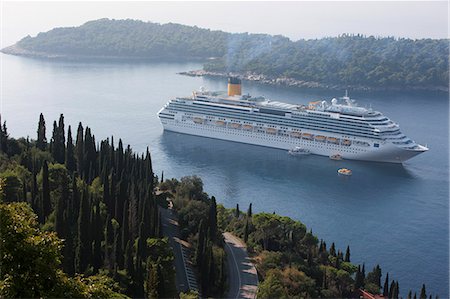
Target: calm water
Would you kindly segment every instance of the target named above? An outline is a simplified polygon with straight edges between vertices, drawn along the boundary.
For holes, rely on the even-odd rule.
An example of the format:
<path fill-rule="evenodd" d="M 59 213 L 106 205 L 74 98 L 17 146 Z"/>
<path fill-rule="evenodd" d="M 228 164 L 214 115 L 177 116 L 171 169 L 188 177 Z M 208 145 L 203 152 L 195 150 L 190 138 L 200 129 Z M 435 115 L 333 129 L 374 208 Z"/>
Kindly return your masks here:
<path fill-rule="evenodd" d="M 400 165 L 347 161 L 333 161 L 323 157 L 290 157 L 285 151 L 164 132 L 155 114 L 170 97 L 187 95 L 202 85 L 212 90 L 225 90 L 226 81 L 179 76 L 176 72 L 200 68 L 198 64 L 163 63 L 149 64 L 51 62 L 2 55 L 3 63 L 2 120 L 7 120 L 9 132 L 14 137 L 29 136 L 35 139 L 39 113 L 44 112 L 49 135 L 54 120 L 63 112 L 67 125 L 77 126 L 78 120 L 92 128 L 97 140 L 113 135 L 121 138 L 139 153 L 150 147 L 157 175 L 163 170 L 166 178 L 197 174 L 202 177 L 207 191 L 227 207 L 234 207 L 237 202 L 244 211 L 251 201 L 255 211 L 276 212 L 302 221 L 329 244 L 334 241 L 343 250 L 350 244 L 352 261 L 356 263 L 365 262 L 368 270 L 378 263 L 382 266 L 383 273 L 389 272 L 391 278 L 399 280 L 401 293 L 405 295 L 410 288 L 420 291 L 421 284 L 425 283 L 429 292 L 438 293 L 442 299 L 448 297 L 449 233 L 448 174 L 448 94 L 352 93 L 361 105 L 370 106 L 382 112 L 400 124 L 403 132 L 422 144 L 427 144 L 432 150 Z M 293 103 L 305 103 L 311 100 L 341 96 L 335 92 L 302 90 L 267 86 L 246 82 L 243 91 Z M 336 170 L 343 166 L 351 168 L 355 174 L 351 177 L 337 177 Z"/>

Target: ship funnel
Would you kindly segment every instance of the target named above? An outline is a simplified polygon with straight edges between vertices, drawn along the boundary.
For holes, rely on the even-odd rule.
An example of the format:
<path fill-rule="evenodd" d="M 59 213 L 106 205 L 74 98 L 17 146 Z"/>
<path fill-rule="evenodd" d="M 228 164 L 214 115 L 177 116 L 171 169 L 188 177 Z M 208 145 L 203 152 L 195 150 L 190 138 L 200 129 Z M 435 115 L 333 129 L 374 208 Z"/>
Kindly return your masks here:
<path fill-rule="evenodd" d="M 242 95 L 241 94 L 241 81 L 239 78 L 233 77 L 229 77 L 228 80 L 228 96 Z"/>

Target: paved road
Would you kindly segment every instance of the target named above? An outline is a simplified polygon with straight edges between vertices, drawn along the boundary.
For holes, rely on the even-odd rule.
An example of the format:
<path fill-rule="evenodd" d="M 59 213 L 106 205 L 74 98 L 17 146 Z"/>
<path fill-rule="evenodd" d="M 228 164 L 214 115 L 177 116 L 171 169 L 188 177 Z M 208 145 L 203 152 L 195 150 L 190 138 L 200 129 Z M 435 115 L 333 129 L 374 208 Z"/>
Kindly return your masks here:
<path fill-rule="evenodd" d="M 256 298 L 258 282 L 257 272 L 255 267 L 248 256 L 244 242 L 230 233 L 227 232 L 223 234 L 226 243 L 225 248 L 227 255 L 227 263 L 229 271 L 229 290 L 226 298 Z"/>
<path fill-rule="evenodd" d="M 176 280 L 177 290 L 180 292 L 186 292 L 190 289 L 191 290 L 198 291 L 197 281 L 188 258 L 188 243 L 180 238 L 178 222 L 176 215 L 171 209 L 160 208 L 163 235 L 169 238 L 169 241 L 174 253 L 174 263 L 176 271 Z"/>

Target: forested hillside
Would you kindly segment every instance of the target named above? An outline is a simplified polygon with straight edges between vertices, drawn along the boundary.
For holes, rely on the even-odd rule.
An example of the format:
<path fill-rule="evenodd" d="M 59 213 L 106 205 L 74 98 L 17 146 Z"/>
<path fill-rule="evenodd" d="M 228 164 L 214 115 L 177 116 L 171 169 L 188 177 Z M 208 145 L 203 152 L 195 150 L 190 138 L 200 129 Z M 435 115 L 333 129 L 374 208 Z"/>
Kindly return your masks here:
<path fill-rule="evenodd" d="M 345 87 L 387 89 L 432 89 L 448 90 L 448 69 L 449 51 L 448 40 L 379 38 L 344 34 L 338 37 L 292 41 L 286 37 L 261 34 L 229 33 L 176 24 L 161 24 L 131 20 L 117 20 L 102 19 L 88 22 L 81 26 L 70 28 L 57 28 L 33 37 L 26 37 L 13 46 L 3 49 L 3 53 L 51 58 L 110 58 L 152 60 L 158 59 L 173 60 L 184 60 L 201 59 L 205 61 L 204 71 L 224 75 L 232 71 L 249 79 L 261 76 L 265 79 L 282 83 L 291 80 L 312 83 L 318 86 L 328 88 L 332 86 L 339 88 Z"/>

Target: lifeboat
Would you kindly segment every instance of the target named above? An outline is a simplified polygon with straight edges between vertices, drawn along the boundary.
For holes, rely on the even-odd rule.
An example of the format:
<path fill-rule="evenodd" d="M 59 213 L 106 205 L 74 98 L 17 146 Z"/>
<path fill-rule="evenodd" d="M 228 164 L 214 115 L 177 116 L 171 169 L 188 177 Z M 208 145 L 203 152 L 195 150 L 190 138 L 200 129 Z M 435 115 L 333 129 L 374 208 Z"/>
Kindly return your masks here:
<path fill-rule="evenodd" d="M 313 138 L 313 135 L 308 133 L 303 133 L 302 135 L 303 139 L 310 140 L 314 139 Z"/>
<path fill-rule="evenodd" d="M 217 121 L 214 123 L 218 126 L 224 126 L 225 124 L 225 122 L 223 121 Z"/>
<path fill-rule="evenodd" d="M 332 137 L 328 137 L 327 140 L 330 144 L 331 143 L 338 144 L 339 143 L 339 139 Z"/>
<path fill-rule="evenodd" d="M 267 128 L 266 131 L 268 134 L 276 134 L 277 130 L 273 128 Z"/>
<path fill-rule="evenodd" d="M 291 131 L 290 136 L 296 138 L 301 138 L 301 136 L 302 134 L 298 132 L 292 132 Z"/>
<path fill-rule="evenodd" d="M 193 119 L 194 123 L 199 124 L 203 124 L 204 119 L 203 118 L 195 117 Z"/>
<path fill-rule="evenodd" d="M 348 176 L 352 175 L 352 171 L 350 169 L 344 168 L 340 168 L 337 172 L 339 173 L 337 174 Z"/>
<path fill-rule="evenodd" d="M 253 128 L 253 126 L 251 125 L 245 124 L 244 126 L 243 124 L 243 129 L 246 130 L 252 130 Z"/>
<path fill-rule="evenodd" d="M 351 145 L 351 141 L 347 139 L 345 139 L 342 141 L 342 145 L 349 146 Z"/>
<path fill-rule="evenodd" d="M 331 155 L 329 158 L 332 160 L 334 160 L 338 161 L 343 160 L 343 157 L 342 156 L 338 154 L 333 154 L 335 155 Z"/>
<path fill-rule="evenodd" d="M 231 123 L 230 125 L 231 127 L 236 129 L 241 127 L 241 124 L 237 123 Z"/>
<path fill-rule="evenodd" d="M 321 141 L 321 142 L 325 141 L 326 137 L 321 135 L 317 135 L 313 138 L 317 141 Z"/>

